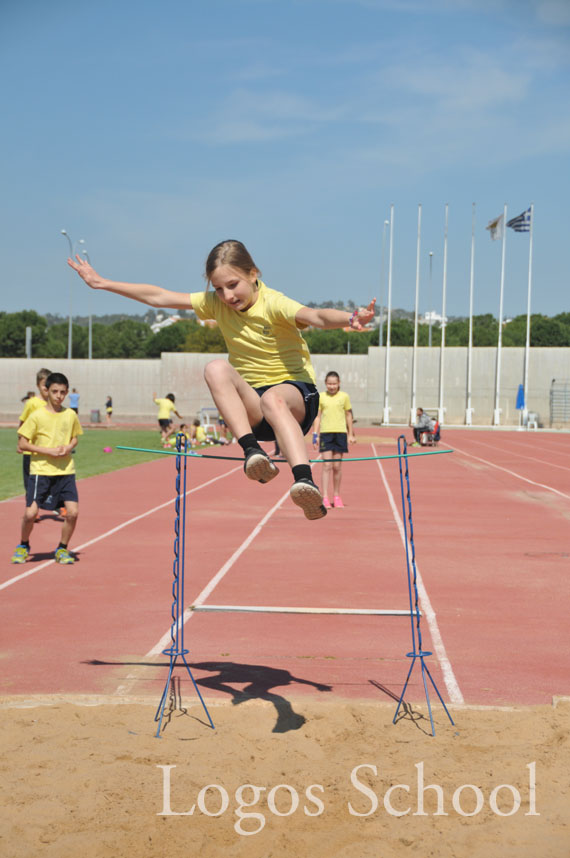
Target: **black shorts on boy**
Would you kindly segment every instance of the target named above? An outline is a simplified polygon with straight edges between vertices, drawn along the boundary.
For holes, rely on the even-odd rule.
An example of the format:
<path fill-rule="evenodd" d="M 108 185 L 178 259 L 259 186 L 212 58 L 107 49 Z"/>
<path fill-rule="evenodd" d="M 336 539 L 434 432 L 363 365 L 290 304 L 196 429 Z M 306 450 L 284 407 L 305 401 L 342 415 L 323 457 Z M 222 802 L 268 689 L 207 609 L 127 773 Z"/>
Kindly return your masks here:
<path fill-rule="evenodd" d="M 78 502 L 78 495 L 74 473 L 55 476 L 50 476 L 33 474 L 29 476 L 26 497 L 26 506 L 30 507 L 34 502 L 43 509 L 58 509 L 64 505 L 65 501 Z"/>
<path fill-rule="evenodd" d="M 324 452 L 329 451 L 343 453 L 348 453 L 347 432 L 333 432 L 331 433 L 321 433 L 319 441 L 319 452 Z"/>
<path fill-rule="evenodd" d="M 172 423 L 173 422 L 169 419 L 160 418 L 158 421 L 161 430 L 165 430 L 169 428 Z"/>
<path fill-rule="evenodd" d="M 319 393 L 315 385 L 301 381 L 287 380 L 282 384 L 290 384 L 297 388 L 302 394 L 305 404 L 305 416 L 300 425 L 304 436 L 310 431 L 318 412 L 319 402 Z M 264 419 L 254 427 L 252 427 L 252 431 L 258 441 L 276 441 L 273 429 L 269 423 Z M 260 397 L 268 390 L 278 385 L 273 384 L 254 388 Z"/>

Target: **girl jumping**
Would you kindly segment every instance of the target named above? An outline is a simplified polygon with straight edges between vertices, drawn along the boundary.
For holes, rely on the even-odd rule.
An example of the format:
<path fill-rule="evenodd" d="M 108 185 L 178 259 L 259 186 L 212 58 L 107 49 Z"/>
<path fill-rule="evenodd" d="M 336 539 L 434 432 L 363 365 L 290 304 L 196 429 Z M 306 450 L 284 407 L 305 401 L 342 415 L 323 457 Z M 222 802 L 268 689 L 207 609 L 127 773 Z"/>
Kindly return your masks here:
<path fill-rule="evenodd" d="M 77 256 L 67 262 L 91 288 L 109 291 L 158 308 L 193 310 L 200 319 L 217 321 L 226 343 L 230 360 L 214 359 L 205 367 L 205 379 L 215 403 L 244 452 L 244 471 L 248 478 L 265 484 L 278 475 L 278 467 L 260 447 L 259 441 L 276 441 L 292 470 L 294 481 L 290 491 L 291 498 L 311 521 L 327 515 L 321 494 L 313 481 L 304 436 L 310 429 L 318 413 L 319 398 L 309 352 L 300 330 L 310 326 L 326 329 L 349 327 L 359 332 L 373 319 L 375 299 L 367 306 L 351 313 L 332 309 L 309 308 L 266 286 L 260 279 L 260 272 L 244 245 L 237 240 L 227 240 L 215 246 L 208 256 L 205 269 L 207 291 L 188 293 L 173 292 L 154 285 L 117 282 L 101 277 L 87 261 Z"/>

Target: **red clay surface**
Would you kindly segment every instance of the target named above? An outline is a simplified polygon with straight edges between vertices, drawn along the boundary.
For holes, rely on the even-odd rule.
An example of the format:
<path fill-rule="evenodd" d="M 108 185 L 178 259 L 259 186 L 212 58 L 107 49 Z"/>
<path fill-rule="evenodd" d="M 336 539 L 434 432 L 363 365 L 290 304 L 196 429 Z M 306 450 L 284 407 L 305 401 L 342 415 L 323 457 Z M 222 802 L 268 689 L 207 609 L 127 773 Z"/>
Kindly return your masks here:
<path fill-rule="evenodd" d="M 427 662 L 445 701 L 479 704 L 540 704 L 570 692 L 570 658 L 567 617 L 570 546 L 570 435 L 445 430 L 439 449 L 454 447 L 456 452 L 410 461 L 417 566 L 429 601 L 422 604 L 423 648 L 434 652 Z M 79 482 L 80 519 L 72 544 L 80 558 L 74 566 L 60 567 L 49 560 L 59 538 L 60 524 L 47 516 L 32 532 L 32 563 L 11 566 L 9 559 L 18 539 L 23 498 L 0 504 L 2 519 L 0 597 L 2 680 L 0 691 L 4 695 L 76 693 L 160 696 L 167 674 L 167 657 L 151 654 L 170 627 L 175 460 L 167 458 Z M 404 548 L 382 470 L 401 516 L 397 459 L 344 464 L 342 493 L 347 508 L 331 511 L 325 520 L 308 522 L 285 495 L 291 482 L 285 463 L 278 478 L 264 487 L 245 479 L 239 461 L 189 460 L 185 606 L 192 605 L 221 569 L 227 571 L 205 598 L 205 604 L 404 609 L 409 608 Z M 184 628 L 187 657 L 207 699 L 247 693 L 267 699 L 305 694 L 385 700 L 400 693 L 408 669 L 411 641 L 410 618 L 224 613 L 194 613 Z M 395 453 L 398 429 L 362 429 L 351 456 L 373 456 L 372 437 L 378 456 Z M 425 699 L 419 667 L 415 668 L 406 698 L 411 702 Z M 185 671 L 178 668 L 186 703 L 194 694 Z"/>

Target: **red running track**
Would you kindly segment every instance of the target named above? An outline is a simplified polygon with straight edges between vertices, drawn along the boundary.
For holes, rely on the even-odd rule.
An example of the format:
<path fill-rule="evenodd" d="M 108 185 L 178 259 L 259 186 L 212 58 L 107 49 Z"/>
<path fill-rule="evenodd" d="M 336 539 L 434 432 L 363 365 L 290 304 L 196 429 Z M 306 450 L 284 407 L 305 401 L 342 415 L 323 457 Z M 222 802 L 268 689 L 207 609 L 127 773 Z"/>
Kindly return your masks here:
<path fill-rule="evenodd" d="M 540 704 L 570 692 L 570 652 L 566 614 L 569 594 L 570 435 L 446 430 L 440 448 L 453 447 L 454 453 L 410 461 L 415 539 L 422 594 L 424 648 L 434 652 L 427 662 L 445 701 L 479 704 Z M 11 566 L 9 558 L 18 538 L 22 497 L 0 504 L 3 522 L 0 594 L 2 694 L 13 695 L 73 693 L 160 696 L 168 672 L 162 650 L 169 643 L 172 569 L 174 462 L 169 457 L 79 482 L 81 517 L 71 546 L 78 550 L 79 563 L 62 568 L 49 559 L 59 537 L 60 524 L 47 517 L 32 532 L 32 563 Z M 397 460 L 345 463 L 343 474 L 344 510 L 332 510 L 324 521 L 308 522 L 288 498 L 289 476 L 283 463 L 281 475 L 265 487 L 245 479 L 239 462 L 200 459 L 189 462 L 186 603 L 312 607 L 408 609 Z M 207 699 L 230 695 L 237 703 L 244 694 L 274 700 L 304 694 L 385 700 L 400 693 L 409 665 L 410 621 L 407 617 L 193 613 L 184 627 L 188 659 Z M 397 429 L 363 429 L 351 456 L 387 455 L 396 452 Z M 406 699 L 423 701 L 421 677 L 416 667 Z M 193 694 L 184 671 L 178 671 L 186 694 Z"/>

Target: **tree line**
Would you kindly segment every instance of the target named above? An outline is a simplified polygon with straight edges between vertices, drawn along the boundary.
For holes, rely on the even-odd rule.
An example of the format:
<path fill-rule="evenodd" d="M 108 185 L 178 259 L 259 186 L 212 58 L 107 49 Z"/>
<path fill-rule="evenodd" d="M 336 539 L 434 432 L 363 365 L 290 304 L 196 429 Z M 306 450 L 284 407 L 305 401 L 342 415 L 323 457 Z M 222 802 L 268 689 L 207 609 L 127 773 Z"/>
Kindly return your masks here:
<path fill-rule="evenodd" d="M 200 325 L 195 318 L 185 318 L 153 334 L 148 322 L 138 317 L 126 317 L 107 323 L 94 321 L 92 327 L 92 358 L 158 358 L 162 352 L 226 352 L 226 345 L 218 328 Z M 25 357 L 25 328 L 32 327 L 32 356 L 39 358 L 66 358 L 68 346 L 68 322 L 42 316 L 32 310 L 13 313 L 0 312 L 0 357 Z M 303 333 L 311 352 L 317 354 L 366 353 L 369 346 L 378 346 L 380 327 L 359 333 L 336 330 L 309 329 Z M 570 347 L 570 312 L 550 317 L 539 314 L 531 315 L 531 347 Z M 473 343 L 475 347 L 496 346 L 498 337 L 498 321 L 489 313 L 473 317 Z M 503 325 L 502 345 L 506 347 L 524 346 L 526 339 L 526 315 L 520 315 Z M 391 346 L 412 346 L 414 341 L 414 323 L 409 318 L 396 318 L 393 314 L 391 324 Z M 468 346 L 468 319 L 451 319 L 445 326 L 445 346 Z M 74 322 L 72 326 L 73 358 L 88 358 L 88 326 Z M 420 346 L 428 346 L 430 326 L 421 323 L 418 327 L 418 342 Z M 432 346 L 437 347 L 441 342 L 442 329 L 437 325 L 432 326 Z M 384 321 L 382 345 L 386 345 L 387 325 Z"/>

